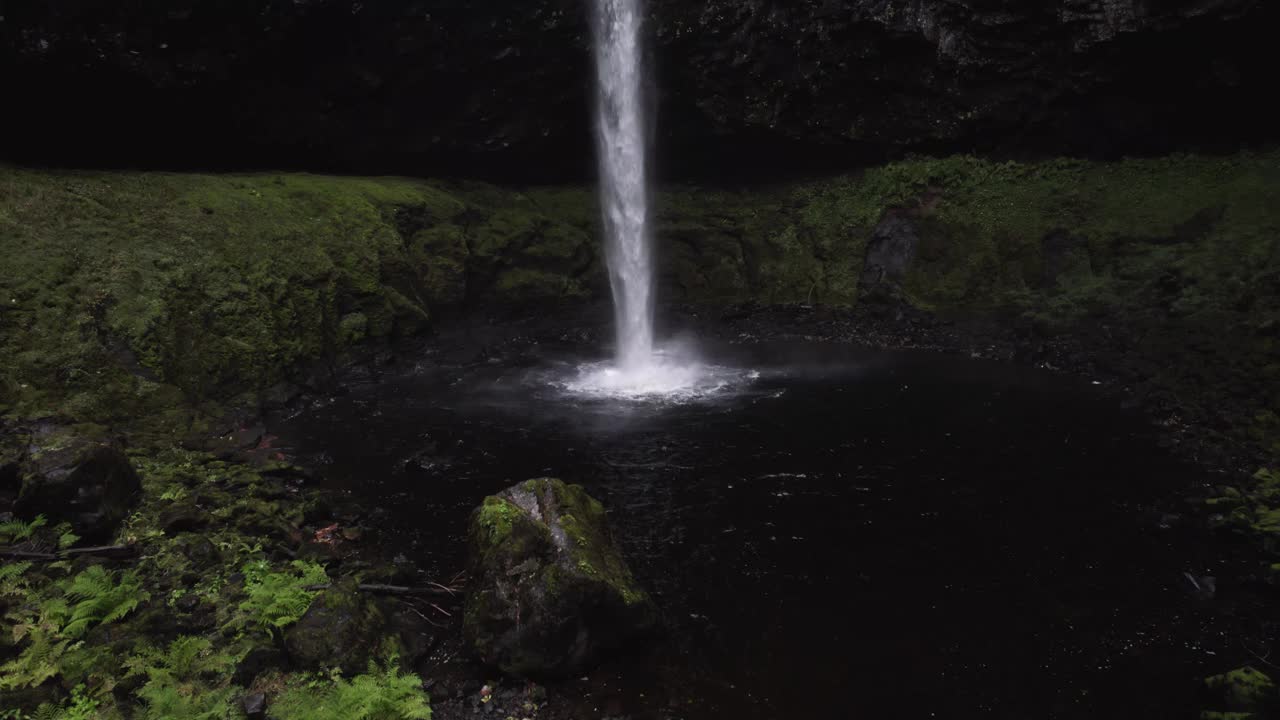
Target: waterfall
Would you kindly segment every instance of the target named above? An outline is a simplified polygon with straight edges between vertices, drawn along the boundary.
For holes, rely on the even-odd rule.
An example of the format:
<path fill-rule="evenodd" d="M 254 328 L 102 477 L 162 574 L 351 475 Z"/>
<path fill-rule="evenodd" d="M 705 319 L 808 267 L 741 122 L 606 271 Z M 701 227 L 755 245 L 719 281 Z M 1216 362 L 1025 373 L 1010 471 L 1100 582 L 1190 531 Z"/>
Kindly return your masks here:
<path fill-rule="evenodd" d="M 645 107 L 641 33 L 641 0 L 595 0 L 594 24 L 598 95 L 597 130 L 606 254 L 615 309 L 618 368 L 632 372 L 650 365 L 653 359 L 653 286 L 648 197 Z"/>
<path fill-rule="evenodd" d="M 594 0 L 593 22 L 597 76 L 597 136 L 600 173 L 600 188 L 607 261 L 615 312 L 617 356 L 612 363 L 590 363 L 579 366 L 577 376 L 558 384 L 574 394 L 639 401 L 683 402 L 718 394 L 727 388 L 752 380 L 756 375 L 731 368 L 703 365 L 688 342 L 655 347 L 653 326 L 654 312 L 654 280 L 649 218 L 644 67 L 643 62 L 641 0 Z"/>

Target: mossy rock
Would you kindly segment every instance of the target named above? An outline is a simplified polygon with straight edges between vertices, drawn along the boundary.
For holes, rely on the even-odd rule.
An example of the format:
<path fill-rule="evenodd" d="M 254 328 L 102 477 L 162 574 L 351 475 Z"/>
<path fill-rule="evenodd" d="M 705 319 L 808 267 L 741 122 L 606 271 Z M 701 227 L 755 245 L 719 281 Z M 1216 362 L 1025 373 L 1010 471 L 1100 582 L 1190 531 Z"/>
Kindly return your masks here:
<path fill-rule="evenodd" d="M 318 595 L 300 620 L 285 630 L 284 643 L 290 663 L 297 668 L 311 670 L 340 669 L 344 674 L 353 675 L 366 671 L 370 662 L 381 662 L 388 657 L 397 657 L 403 667 L 412 667 L 429 649 L 432 630 L 419 616 L 410 612 L 404 604 L 392 599 L 380 598 L 361 592 L 357 580 L 349 577 L 338 581 Z"/>
<path fill-rule="evenodd" d="M 290 662 L 296 667 L 309 670 L 338 668 L 344 673 L 353 675 L 364 671 L 370 662 L 379 659 L 395 648 L 387 646 L 385 635 L 389 620 L 375 601 L 359 592 L 357 581 L 347 578 L 335 583 L 316 597 L 303 617 L 285 631 L 284 640 Z"/>
<path fill-rule="evenodd" d="M 512 675 L 524 677 L 563 677 L 585 670 L 610 651 L 615 651 L 655 627 L 658 616 L 650 596 L 639 586 L 613 542 L 602 506 L 579 486 L 546 478 L 527 481 L 488 498 L 472 514 L 469 531 L 472 582 L 466 601 L 463 630 L 467 644 L 479 659 Z"/>
<path fill-rule="evenodd" d="M 83 537 L 94 540 L 108 540 L 136 503 L 141 489 L 141 481 L 128 458 L 116 442 L 96 426 L 67 427 L 43 423 L 31 431 L 29 449 L 18 470 L 21 488 L 16 504 L 17 513 L 29 519 L 42 514 L 54 522 L 67 521 Z"/>
<path fill-rule="evenodd" d="M 1268 675 L 1252 667 L 1246 666 L 1223 674 L 1210 677 L 1205 680 L 1205 685 L 1212 691 L 1219 694 L 1222 707 L 1227 712 L 1205 713 L 1201 716 L 1228 717 L 1272 717 L 1280 700 L 1275 683 Z"/>

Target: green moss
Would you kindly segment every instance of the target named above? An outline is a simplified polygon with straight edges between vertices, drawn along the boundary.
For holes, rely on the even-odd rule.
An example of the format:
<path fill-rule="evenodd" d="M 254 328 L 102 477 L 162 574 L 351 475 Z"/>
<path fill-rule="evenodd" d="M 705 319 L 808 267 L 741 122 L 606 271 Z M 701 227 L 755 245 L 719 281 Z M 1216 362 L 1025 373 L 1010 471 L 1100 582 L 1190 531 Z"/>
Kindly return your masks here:
<path fill-rule="evenodd" d="M 604 507 L 587 493 L 582 486 L 563 483 L 557 480 L 539 480 L 548 492 L 552 493 L 562 510 L 558 523 L 565 534 L 571 559 L 578 569 L 587 576 L 603 581 L 615 589 L 629 606 L 649 602 L 648 596 L 639 586 L 628 567 L 609 538 L 605 536 L 608 526 Z"/>
<path fill-rule="evenodd" d="M 1252 667 L 1243 667 L 1223 674 L 1210 677 L 1205 680 L 1206 687 L 1218 694 L 1225 709 L 1234 712 L 1253 713 L 1275 706 L 1277 699 L 1275 684 L 1268 675 Z"/>
<path fill-rule="evenodd" d="M 498 544 L 504 541 L 511 533 L 515 520 L 523 514 L 523 510 L 510 501 L 494 496 L 487 496 L 477 511 L 475 518 L 476 523 L 487 532 L 486 542 L 490 544 Z"/>
<path fill-rule="evenodd" d="M 156 173 L 53 173 L 0 168 L 0 241 L 9 251 L 0 274 L 0 341 L 12 351 L 0 356 L 0 384 L 10 412 L 41 415 L 53 410 L 96 421 L 140 417 L 176 432 L 189 430 L 200 414 L 174 411 L 184 398 L 201 404 L 268 387 L 309 361 L 343 352 L 350 344 L 421 329 L 436 312 L 456 305 L 575 298 L 603 290 L 597 199 L 588 188 L 500 189 L 485 185 L 303 175 L 187 175 Z M 781 187 L 728 191 L 691 187 L 665 189 L 653 200 L 664 296 L 691 301 L 846 304 L 856 302 L 866 242 L 890 207 L 920 224 L 921 246 L 903 287 L 912 303 L 944 313 L 1029 313 L 1048 327 L 1119 316 L 1155 328 L 1146 355 L 1185 346 L 1194 335 L 1227 322 L 1234 356 L 1249 358 L 1229 373 L 1280 376 L 1280 364 L 1255 360 L 1279 351 L 1266 323 L 1280 323 L 1274 295 L 1280 211 L 1271 199 L 1280 173 L 1280 152 L 1219 157 L 1184 156 L 1106 163 L 1067 160 L 1004 164 L 968 157 L 912 159 L 846 176 Z M 1043 240 L 1052 232 L 1067 232 L 1075 243 L 1049 259 Z M 1262 414 L 1254 433 L 1280 448 L 1280 430 Z M 1260 398 L 1259 412 L 1275 412 L 1280 396 Z M 1177 363 L 1159 373 L 1185 375 L 1196 370 Z M 1162 328 L 1170 317 L 1179 320 L 1173 333 Z"/>
<path fill-rule="evenodd" d="M 0 383 L 8 412 L 30 415 L 60 414 L 103 422 L 163 415 L 173 433 L 185 432 L 197 418 L 171 412 L 185 400 L 197 405 L 272 386 L 306 363 L 339 354 L 355 343 L 421 329 L 434 310 L 466 301 L 495 302 L 582 295 L 581 275 L 591 269 L 595 245 L 582 229 L 542 215 L 527 197 L 482 186 L 448 189 L 430 182 L 385 178 L 342 178 L 305 175 L 190 175 L 159 173 L 56 173 L 0 168 L 0 245 L 7 251 L 0 277 Z"/>

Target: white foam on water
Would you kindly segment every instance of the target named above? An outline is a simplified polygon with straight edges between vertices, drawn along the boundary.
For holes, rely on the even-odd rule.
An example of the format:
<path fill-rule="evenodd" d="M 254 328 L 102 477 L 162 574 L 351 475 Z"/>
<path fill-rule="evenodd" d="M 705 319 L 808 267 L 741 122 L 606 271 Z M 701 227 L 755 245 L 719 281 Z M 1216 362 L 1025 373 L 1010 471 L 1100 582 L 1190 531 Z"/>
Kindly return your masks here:
<path fill-rule="evenodd" d="M 577 367 L 575 376 L 552 381 L 555 385 L 572 394 L 593 398 L 641 402 L 682 403 L 708 398 L 741 388 L 759 376 L 758 372 L 719 365 L 702 363 L 689 357 L 684 353 L 672 353 L 660 350 L 653 353 L 646 362 L 624 365 L 609 361 L 586 363 Z"/>

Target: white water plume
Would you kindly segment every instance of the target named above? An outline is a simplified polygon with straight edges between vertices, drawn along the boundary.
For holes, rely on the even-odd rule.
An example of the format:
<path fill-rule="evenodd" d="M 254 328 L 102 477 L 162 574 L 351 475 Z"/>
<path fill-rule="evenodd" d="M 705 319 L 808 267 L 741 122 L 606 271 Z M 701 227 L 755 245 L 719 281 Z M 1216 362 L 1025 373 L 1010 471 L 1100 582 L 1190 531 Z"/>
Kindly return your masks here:
<path fill-rule="evenodd" d="M 597 127 L 606 253 L 615 308 L 619 370 L 640 371 L 653 360 L 653 292 L 651 244 L 649 234 L 649 216 L 645 112 L 644 107 L 640 0 L 595 0 L 595 45 L 598 90 Z"/>
<path fill-rule="evenodd" d="M 739 371 L 704 365 L 681 353 L 668 353 L 654 349 L 654 289 L 646 142 L 648 135 L 646 119 L 642 0 L 594 0 L 595 53 L 597 73 L 597 131 L 603 223 L 606 240 L 606 255 L 615 310 L 617 355 L 613 363 L 588 364 L 580 368 L 580 377 L 563 384 L 570 391 L 599 396 L 626 398 L 682 398 L 703 396 L 744 375 Z"/>

